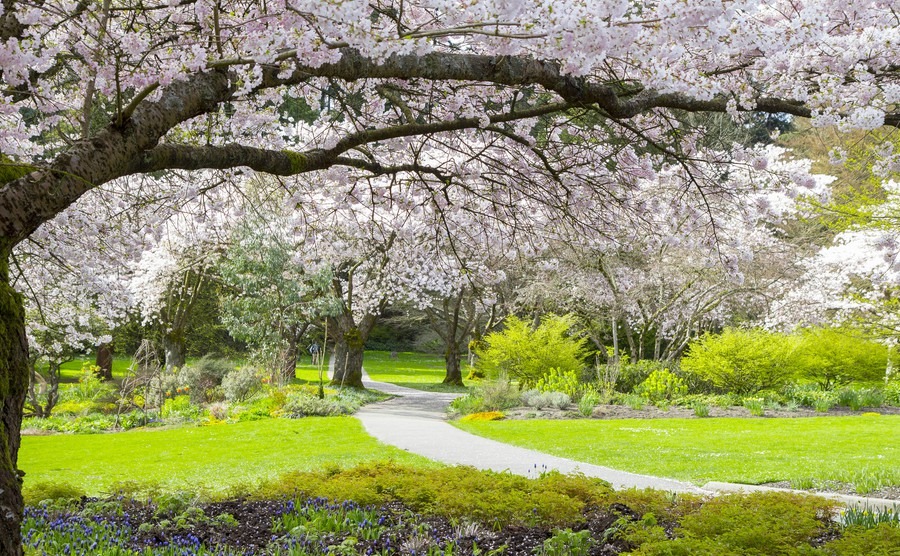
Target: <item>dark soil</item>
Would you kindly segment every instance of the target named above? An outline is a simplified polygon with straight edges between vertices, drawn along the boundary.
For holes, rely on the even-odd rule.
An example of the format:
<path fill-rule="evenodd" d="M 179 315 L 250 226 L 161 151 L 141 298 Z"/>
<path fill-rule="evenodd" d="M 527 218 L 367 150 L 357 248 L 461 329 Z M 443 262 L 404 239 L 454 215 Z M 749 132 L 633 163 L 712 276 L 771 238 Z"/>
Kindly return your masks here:
<path fill-rule="evenodd" d="M 229 554 L 257 554 L 267 547 L 295 545 L 326 551 L 327 547 L 340 545 L 350 534 L 326 534 L 312 540 L 297 538 L 291 541 L 289 535 L 273 531 L 273 524 L 287 509 L 286 502 L 231 500 L 198 506 L 206 517 L 181 526 L 175 526 L 176 516 L 158 516 L 155 506 L 129 501 L 121 502 L 123 513 L 97 516 L 102 520 L 133 532 L 125 547 L 139 551 L 149 547 L 178 546 L 187 554 L 201 545 L 209 548 L 216 547 Z M 503 556 L 531 556 L 553 533 L 553 529 L 539 524 L 532 526 L 513 525 L 496 530 L 480 525 L 457 526 L 446 518 L 418 516 L 395 501 L 378 509 L 390 529 L 376 540 L 357 539 L 354 549 L 357 554 L 414 554 L 430 546 L 443 546 L 452 541 L 456 544 L 453 554 L 464 556 L 483 554 L 504 547 Z M 638 514 L 626 506 L 616 504 L 606 509 L 593 508 L 585 512 L 583 523 L 571 528 L 576 531 L 589 530 L 594 541 L 590 554 L 594 556 L 613 556 L 633 548 L 617 537 L 614 525 L 622 518 L 628 521 L 638 520 Z M 216 519 L 224 514 L 233 517 L 229 526 Z M 81 505 L 97 500 L 84 498 Z"/>

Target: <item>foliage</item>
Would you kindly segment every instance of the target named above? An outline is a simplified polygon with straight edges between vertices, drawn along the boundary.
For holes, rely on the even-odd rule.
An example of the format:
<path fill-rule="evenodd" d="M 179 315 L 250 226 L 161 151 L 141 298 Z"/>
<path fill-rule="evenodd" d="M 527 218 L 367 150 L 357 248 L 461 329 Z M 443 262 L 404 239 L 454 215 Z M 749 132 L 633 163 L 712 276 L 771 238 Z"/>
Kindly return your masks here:
<path fill-rule="evenodd" d="M 864 554 L 868 556 L 893 556 L 897 554 L 897 548 L 900 544 L 900 528 L 887 523 L 881 523 L 872 528 L 857 526 L 850 527 L 844 530 L 841 537 L 826 544 L 822 548 L 823 552 L 829 556 L 842 556 L 850 554 Z"/>
<path fill-rule="evenodd" d="M 688 354 L 681 360 L 681 369 L 686 373 L 696 375 L 722 389 L 741 394 L 751 394 L 767 388 L 778 388 L 787 382 L 792 376 L 789 360 L 794 348 L 791 339 L 783 335 L 758 329 L 727 328 L 717 335 L 707 334 L 690 344 Z"/>
<path fill-rule="evenodd" d="M 535 552 L 536 556 L 588 556 L 593 542 L 590 530 L 586 530 L 574 532 L 570 529 L 556 530 L 550 538 L 546 539 L 540 549 Z"/>
<path fill-rule="evenodd" d="M 505 376 L 503 374 L 495 380 L 482 382 L 469 394 L 454 399 L 449 406 L 450 411 L 462 415 L 479 412 L 494 411 L 501 411 L 515 407 L 520 404 L 520 393 L 517 387 L 510 382 Z"/>
<path fill-rule="evenodd" d="M 557 368 L 551 368 L 547 374 L 538 378 L 534 385 L 536 389 L 542 392 L 560 392 L 568 395 L 570 399 L 577 400 L 580 396 L 582 387 L 579 378 L 579 374 L 573 371 L 564 372 Z"/>
<path fill-rule="evenodd" d="M 756 416 L 763 416 L 765 409 L 765 404 L 763 398 L 745 398 L 743 401 L 743 406 L 748 409 L 751 415 Z"/>
<path fill-rule="evenodd" d="M 487 347 L 479 351 L 476 366 L 488 376 L 495 377 L 503 373 L 516 380 L 524 387 L 533 386 L 553 369 L 560 375 L 571 373 L 579 376 L 587 355 L 586 340 L 571 333 L 576 323 L 575 317 L 571 315 L 548 315 L 543 318 L 538 326 L 533 329 L 529 324 L 515 316 L 506 318 L 504 330 L 486 335 L 484 339 Z"/>
<path fill-rule="evenodd" d="M 635 390 L 635 393 L 639 394 L 653 403 L 663 400 L 671 401 L 687 393 L 687 388 L 682 379 L 667 369 L 653 371 Z"/>
<path fill-rule="evenodd" d="M 222 380 L 222 389 L 226 400 L 230 402 L 240 402 L 246 400 L 257 392 L 262 388 L 262 382 L 256 370 L 249 366 L 246 366 L 233 370 L 227 373 Z"/>
<path fill-rule="evenodd" d="M 598 405 L 601 399 L 600 394 L 593 390 L 587 390 L 582 396 L 578 403 L 579 412 L 586 417 L 590 417 L 593 413 L 594 408 Z"/>
<path fill-rule="evenodd" d="M 859 332 L 850 329 L 817 327 L 803 329 L 800 333 L 799 343 L 790 359 L 789 364 L 799 376 L 815 382 L 825 389 L 830 389 L 837 385 L 847 384 L 851 382 L 870 382 L 879 380 L 884 377 L 887 364 L 887 347 L 866 337 Z"/>
<path fill-rule="evenodd" d="M 629 363 L 626 361 L 619 364 L 619 372 L 616 383 L 616 390 L 620 392 L 627 393 L 634 392 L 637 387 L 642 383 L 655 371 L 667 370 L 669 366 L 660 361 L 645 359 Z"/>
<path fill-rule="evenodd" d="M 745 495 L 725 495 L 707 500 L 698 511 L 683 517 L 676 532 L 679 536 L 673 540 L 668 540 L 664 534 L 643 544 L 633 554 L 644 556 L 657 555 L 728 555 L 749 554 L 786 555 L 803 554 L 796 549 L 807 548 L 806 554 L 813 554 L 810 542 L 823 533 L 834 510 L 831 502 L 821 498 L 779 493 L 754 493 Z"/>
<path fill-rule="evenodd" d="M 276 498 L 284 493 L 294 496 L 319 496 L 334 500 L 350 500 L 362 505 L 383 504 L 396 499 L 414 511 L 428 515 L 438 515 L 454 519 L 466 519 L 490 526 L 505 524 L 525 524 L 568 525 L 579 519 L 584 508 L 602 501 L 611 491 L 607 482 L 578 475 L 563 475 L 555 472 L 547 473 L 536 479 L 529 479 L 511 474 L 477 470 L 467 467 L 449 467 L 430 469 L 419 469 L 387 463 L 381 463 L 347 470 L 325 470 L 288 474 L 262 485 L 255 496 L 262 498 Z"/>
<path fill-rule="evenodd" d="M 892 508 L 886 508 L 881 510 L 864 506 L 862 507 L 848 507 L 840 512 L 840 520 L 842 525 L 846 527 L 860 527 L 870 529 L 876 527 L 880 524 L 884 523 L 892 525 L 896 527 L 900 527 L 900 506 L 896 506 Z"/>
<path fill-rule="evenodd" d="M 527 406 L 539 409 L 550 407 L 558 409 L 565 409 L 571 403 L 571 399 L 567 394 L 557 391 L 549 391 L 543 392 L 536 389 L 523 391 L 520 397 L 522 403 Z"/>
<path fill-rule="evenodd" d="M 709 406 L 705 403 L 697 401 L 692 404 L 692 408 L 694 412 L 695 416 L 703 418 L 709 417 L 710 413 Z"/>
<path fill-rule="evenodd" d="M 199 360 L 186 366 L 178 372 L 178 381 L 181 386 L 189 388 L 190 399 L 194 403 L 207 403 L 220 400 L 224 397 L 221 391 L 220 387 L 225 376 L 235 371 L 235 366 L 230 361 L 209 356 L 205 356 Z"/>
<path fill-rule="evenodd" d="M 462 421 L 494 421 L 499 420 L 504 418 L 505 416 L 502 412 L 496 411 L 490 411 L 486 412 L 472 413 L 465 416 L 460 419 Z"/>

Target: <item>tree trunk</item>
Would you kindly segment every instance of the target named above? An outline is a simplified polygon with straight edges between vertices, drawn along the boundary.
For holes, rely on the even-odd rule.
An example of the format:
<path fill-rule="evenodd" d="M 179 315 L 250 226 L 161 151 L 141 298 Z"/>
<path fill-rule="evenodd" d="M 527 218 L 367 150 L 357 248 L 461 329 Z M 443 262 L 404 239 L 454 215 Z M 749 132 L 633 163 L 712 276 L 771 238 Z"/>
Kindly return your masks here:
<path fill-rule="evenodd" d="M 99 369 L 97 373 L 98 378 L 107 381 L 113 380 L 112 368 L 113 360 L 113 353 L 110 344 L 102 343 L 98 347 L 95 364 Z"/>
<path fill-rule="evenodd" d="M 340 384 L 343 379 L 347 356 L 348 351 L 346 342 L 340 334 L 339 332 L 336 336 L 334 349 L 332 355 L 333 365 L 332 384 Z"/>
<path fill-rule="evenodd" d="M 29 374 L 28 350 L 25 332 L 23 299 L 9 284 L 8 258 L 9 249 L 0 249 L 0 556 L 19 556 L 23 554 L 21 538 L 21 523 L 24 507 L 21 491 L 21 476 L 17 468 L 17 456 L 20 443 L 20 431 L 24 402 L 28 386 Z"/>
<path fill-rule="evenodd" d="M 186 347 L 182 331 L 178 330 L 165 333 L 163 337 L 163 345 L 165 360 L 165 371 L 171 372 L 184 367 L 186 359 Z"/>
<path fill-rule="evenodd" d="M 458 343 L 451 341 L 448 345 L 445 354 L 446 372 L 443 384 L 463 386 L 463 380 L 461 370 L 461 351 Z"/>
<path fill-rule="evenodd" d="M 296 326 L 286 339 L 287 343 L 282 354 L 281 361 L 282 365 L 280 379 L 283 384 L 290 384 L 296 377 L 296 370 L 298 355 L 298 340 L 296 332 Z"/>

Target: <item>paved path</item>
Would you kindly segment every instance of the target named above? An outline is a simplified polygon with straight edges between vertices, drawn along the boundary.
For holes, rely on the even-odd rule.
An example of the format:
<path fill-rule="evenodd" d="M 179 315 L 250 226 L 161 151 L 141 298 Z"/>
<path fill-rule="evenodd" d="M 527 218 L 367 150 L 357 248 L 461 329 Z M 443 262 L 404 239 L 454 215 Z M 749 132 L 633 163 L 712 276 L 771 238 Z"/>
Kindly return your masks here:
<path fill-rule="evenodd" d="M 469 434 L 447 423 L 445 419 L 446 406 L 459 394 L 426 392 L 386 383 L 372 381 L 364 371 L 364 383 L 366 387 L 391 394 L 396 397 L 384 402 L 365 406 L 355 414 L 368 433 L 383 442 L 437 461 L 534 477 L 545 471 L 556 470 L 565 473 L 577 472 L 608 481 L 615 489 L 632 488 L 651 488 L 675 492 L 713 494 L 722 492 L 783 491 L 788 490 L 751 485 L 711 482 L 699 487 L 687 482 L 626 472 L 558 457 Z M 871 508 L 890 508 L 898 505 L 897 501 L 835 494 L 820 495 L 854 506 L 867 506 Z"/>

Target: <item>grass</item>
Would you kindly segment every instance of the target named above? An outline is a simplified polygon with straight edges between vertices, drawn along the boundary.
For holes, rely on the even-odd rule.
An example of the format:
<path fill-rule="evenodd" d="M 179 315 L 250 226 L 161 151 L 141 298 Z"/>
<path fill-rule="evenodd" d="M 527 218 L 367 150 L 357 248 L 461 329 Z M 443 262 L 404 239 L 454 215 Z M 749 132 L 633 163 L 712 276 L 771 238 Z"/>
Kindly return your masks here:
<path fill-rule="evenodd" d="M 391 383 L 420 390 L 450 392 L 468 392 L 468 388 L 441 384 L 446 374 L 445 363 L 443 357 L 438 355 L 409 352 L 399 352 L 396 359 L 392 359 L 388 351 L 365 351 L 363 365 L 372 380 Z M 467 374 L 467 366 L 463 366 L 463 374 Z"/>
<path fill-rule="evenodd" d="M 134 431 L 112 434 L 23 437 L 18 466 L 26 472 L 25 488 L 42 483 L 68 483 L 93 495 L 109 492 L 117 482 L 136 481 L 170 489 L 185 488 L 221 492 L 240 485 L 273 478 L 291 470 L 312 470 L 334 465 L 351 466 L 361 462 L 390 460 L 417 465 L 435 465 L 428 460 L 382 444 L 366 434 L 358 421 L 351 417 L 271 419 L 227 425 Z"/>
<path fill-rule="evenodd" d="M 77 383 L 82 373 L 83 365 L 94 365 L 95 358 L 80 358 L 65 363 L 60 366 L 60 383 Z M 113 360 L 112 370 L 114 379 L 120 379 L 124 377 L 133 361 L 130 357 L 115 357 Z"/>
<path fill-rule="evenodd" d="M 848 471 L 865 470 L 868 475 L 885 475 L 900 484 L 900 416 L 851 417 L 832 417 L 769 419 L 718 419 L 586 420 L 521 420 L 454 423 L 460 429 L 500 441 L 588 463 L 607 466 L 626 471 L 679 479 L 701 484 L 711 480 L 755 484 L 812 477 L 821 480 L 840 480 L 847 477 Z"/>

